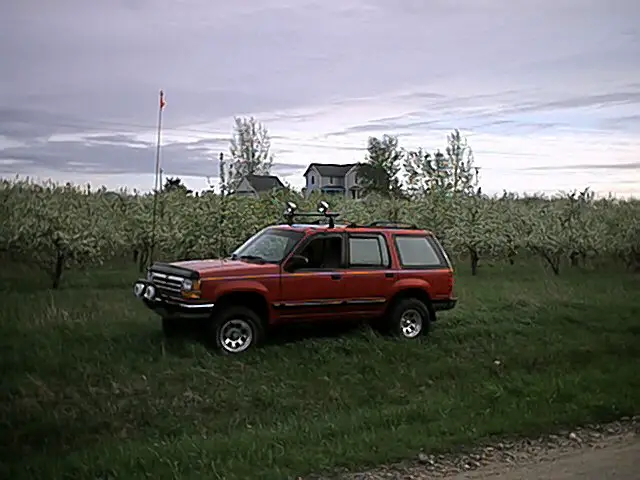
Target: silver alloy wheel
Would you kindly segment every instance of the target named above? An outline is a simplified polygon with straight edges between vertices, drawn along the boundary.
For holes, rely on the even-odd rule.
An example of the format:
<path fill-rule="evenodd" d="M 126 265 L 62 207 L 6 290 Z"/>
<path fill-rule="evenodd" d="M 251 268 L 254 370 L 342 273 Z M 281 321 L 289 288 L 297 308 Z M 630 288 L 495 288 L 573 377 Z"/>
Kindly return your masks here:
<path fill-rule="evenodd" d="M 414 309 L 409 309 L 404 311 L 400 319 L 400 328 L 402 335 L 406 338 L 414 338 L 418 336 L 421 332 L 423 328 L 423 321 L 422 316 L 418 310 Z"/>
<path fill-rule="evenodd" d="M 222 348 L 226 351 L 232 353 L 239 353 L 244 351 L 249 348 L 253 341 L 253 333 L 251 325 L 246 321 L 242 319 L 232 319 L 227 321 L 221 326 L 219 334 L 219 341 Z"/>

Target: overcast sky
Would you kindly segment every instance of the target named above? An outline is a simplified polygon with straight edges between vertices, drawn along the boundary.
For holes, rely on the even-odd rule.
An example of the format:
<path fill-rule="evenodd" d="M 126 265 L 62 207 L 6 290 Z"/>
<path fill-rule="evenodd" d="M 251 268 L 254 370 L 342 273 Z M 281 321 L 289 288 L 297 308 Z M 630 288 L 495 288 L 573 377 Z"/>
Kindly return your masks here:
<path fill-rule="evenodd" d="M 23 176 L 147 190 L 153 187 L 154 148 L 159 88 L 166 92 L 162 165 L 167 175 L 181 176 L 192 189 L 206 188 L 208 177 L 216 177 L 218 152 L 227 151 L 234 115 L 254 115 L 270 129 L 276 159 L 274 172 L 295 186 L 302 186 L 304 167 L 311 162 L 345 163 L 362 160 L 368 135 L 397 134 L 405 147 L 444 148 L 448 131 L 459 127 L 472 146 L 485 191 L 553 192 L 590 186 L 599 193 L 640 194 L 640 0 L 274 0 L 269 2 L 254 0 L 55 0 L 3 0 L 0 5 L 0 176 Z"/>

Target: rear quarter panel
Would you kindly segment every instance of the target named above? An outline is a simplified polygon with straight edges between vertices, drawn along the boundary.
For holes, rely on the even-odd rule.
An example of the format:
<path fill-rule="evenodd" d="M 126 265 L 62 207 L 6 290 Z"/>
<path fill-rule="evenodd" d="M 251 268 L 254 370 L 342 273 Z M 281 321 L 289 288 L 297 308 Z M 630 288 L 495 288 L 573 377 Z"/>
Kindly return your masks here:
<path fill-rule="evenodd" d="M 450 284 L 452 273 L 450 269 L 432 269 L 428 270 L 399 270 L 396 283 L 394 285 L 393 294 L 405 289 L 412 288 L 420 288 L 426 290 L 432 300 L 441 299 L 449 299 L 451 291 Z"/>
<path fill-rule="evenodd" d="M 401 266 L 400 259 L 394 239 L 394 235 L 411 235 L 435 238 L 431 233 L 408 230 L 404 231 L 386 232 L 387 241 L 391 251 L 393 268 L 397 272 L 396 281 L 394 285 L 392 295 L 394 295 L 402 290 L 410 288 L 421 288 L 426 290 L 432 300 L 448 299 L 452 296 L 453 278 L 453 271 L 449 266 L 433 267 L 423 269 L 405 268 Z M 448 264 L 448 257 L 446 261 Z"/>

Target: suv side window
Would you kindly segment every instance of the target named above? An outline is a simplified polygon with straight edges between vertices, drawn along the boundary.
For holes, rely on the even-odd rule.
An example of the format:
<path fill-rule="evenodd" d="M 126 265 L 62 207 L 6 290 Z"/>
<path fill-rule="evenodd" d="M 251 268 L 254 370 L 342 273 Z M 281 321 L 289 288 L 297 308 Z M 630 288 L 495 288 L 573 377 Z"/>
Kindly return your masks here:
<path fill-rule="evenodd" d="M 299 254 L 306 257 L 309 261 L 308 265 L 300 271 L 315 270 L 326 270 L 339 269 L 343 268 L 343 234 L 321 234 L 312 235 L 305 244 L 300 247 Z"/>
<path fill-rule="evenodd" d="M 349 262 L 349 267 L 382 268 L 390 268 L 390 259 L 387 242 L 383 235 L 377 234 L 371 235 L 350 235 L 348 240 Z"/>
<path fill-rule="evenodd" d="M 401 267 L 418 269 L 441 268 L 446 266 L 446 262 L 439 251 L 435 243 L 428 236 L 404 235 L 395 235 L 395 242 L 400 262 Z"/>

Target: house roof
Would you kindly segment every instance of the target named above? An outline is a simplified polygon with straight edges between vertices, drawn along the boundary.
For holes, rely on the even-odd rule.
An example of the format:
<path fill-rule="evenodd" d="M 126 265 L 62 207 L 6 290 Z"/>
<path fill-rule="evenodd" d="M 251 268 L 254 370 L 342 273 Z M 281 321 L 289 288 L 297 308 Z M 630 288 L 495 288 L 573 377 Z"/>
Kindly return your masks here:
<path fill-rule="evenodd" d="M 337 177 L 341 177 L 345 176 L 350 169 L 359 164 L 356 163 L 348 164 L 333 164 L 315 163 L 311 163 L 306 170 L 302 176 L 306 176 L 311 168 L 315 168 L 321 176 Z"/>
<path fill-rule="evenodd" d="M 281 181 L 277 176 L 267 175 L 247 175 L 245 178 L 254 189 L 257 192 L 264 192 L 269 191 L 273 189 L 285 188 L 284 184 Z"/>

